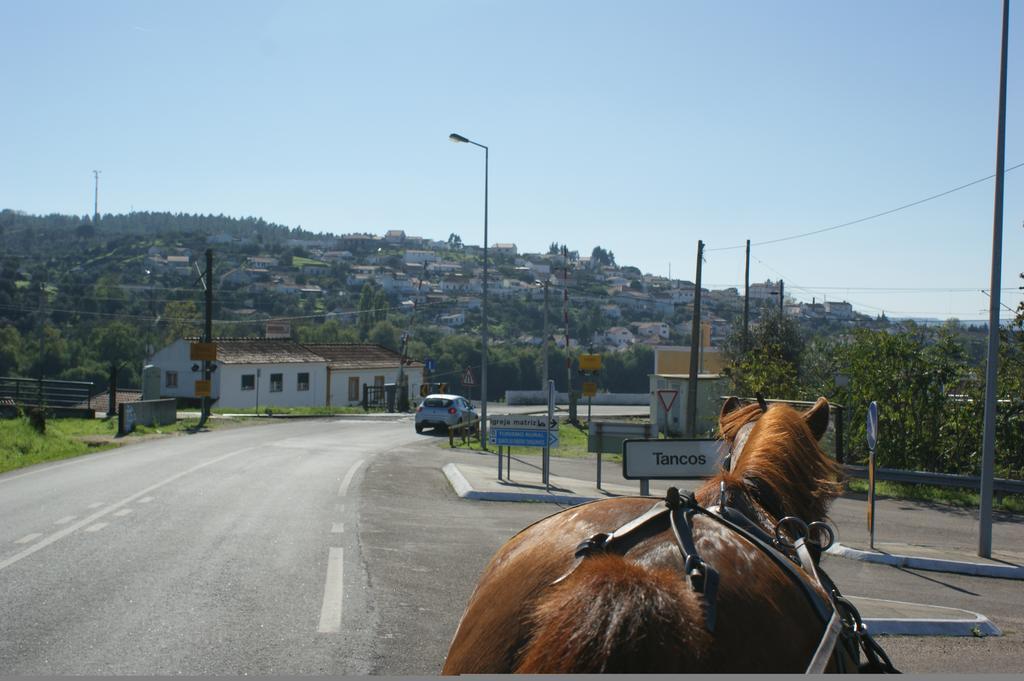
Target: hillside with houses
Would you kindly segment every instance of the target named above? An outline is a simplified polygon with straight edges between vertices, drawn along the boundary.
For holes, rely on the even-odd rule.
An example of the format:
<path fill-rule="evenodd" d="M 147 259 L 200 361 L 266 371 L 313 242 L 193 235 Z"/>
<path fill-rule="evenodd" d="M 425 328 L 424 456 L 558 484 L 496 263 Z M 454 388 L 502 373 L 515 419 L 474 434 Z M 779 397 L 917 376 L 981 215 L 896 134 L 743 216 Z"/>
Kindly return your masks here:
<path fill-rule="evenodd" d="M 0 373 L 106 381 L 114 363 L 129 384 L 137 383 L 142 365 L 154 352 L 180 338 L 200 333 L 204 298 L 199 279 L 207 250 L 213 252 L 214 332 L 219 337 L 264 337 L 270 326 L 302 342 L 373 342 L 417 360 L 436 356 L 439 375 L 453 374 L 477 362 L 473 342 L 480 332 L 484 279 L 483 249 L 453 233 L 443 241 L 395 229 L 335 235 L 272 224 L 259 219 L 141 212 L 100 217 L 34 216 L 8 210 L 0 212 L 0 318 L 4 326 Z M 525 252 L 515 243 L 489 244 L 487 293 L 494 368 L 503 389 L 536 386 L 542 349 L 547 338 L 550 366 L 564 366 L 564 349 L 622 355 L 621 366 L 647 364 L 655 346 L 689 346 L 695 293 L 694 282 L 643 273 L 638 268 L 616 262 L 613 252 L 597 246 L 589 254 L 555 242 L 545 252 Z M 739 289 L 701 290 L 703 336 L 710 347 L 720 347 L 738 329 L 744 302 Z M 788 297 L 782 303 L 786 314 L 819 329 L 873 321 L 855 313 L 847 301 L 803 302 Z M 779 308 L 779 284 L 769 281 L 750 285 L 750 315 L 753 322 Z M 608 382 L 616 382 L 613 360 Z"/>

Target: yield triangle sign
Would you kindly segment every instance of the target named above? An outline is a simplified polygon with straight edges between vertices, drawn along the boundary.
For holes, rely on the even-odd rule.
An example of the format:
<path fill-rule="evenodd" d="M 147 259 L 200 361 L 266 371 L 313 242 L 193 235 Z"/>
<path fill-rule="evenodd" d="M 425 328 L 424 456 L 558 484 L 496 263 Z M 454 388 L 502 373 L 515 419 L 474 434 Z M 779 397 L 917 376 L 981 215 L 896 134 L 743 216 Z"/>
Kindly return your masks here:
<path fill-rule="evenodd" d="M 473 386 L 476 384 L 475 377 L 473 373 L 471 368 L 467 368 L 464 373 L 462 377 L 462 384 L 466 386 Z"/>
<path fill-rule="evenodd" d="M 678 390 L 658 390 L 657 393 L 659 402 L 666 413 L 669 412 L 678 395 Z"/>

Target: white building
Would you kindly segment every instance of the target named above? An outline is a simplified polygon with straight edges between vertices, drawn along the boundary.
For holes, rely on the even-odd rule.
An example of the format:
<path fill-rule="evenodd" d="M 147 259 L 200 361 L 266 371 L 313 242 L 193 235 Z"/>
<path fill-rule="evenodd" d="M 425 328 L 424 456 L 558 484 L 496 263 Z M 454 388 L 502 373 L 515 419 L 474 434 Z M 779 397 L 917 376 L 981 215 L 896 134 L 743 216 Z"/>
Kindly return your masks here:
<path fill-rule="evenodd" d="M 640 322 L 634 324 L 638 335 L 645 337 L 656 337 L 664 340 L 668 340 L 670 336 L 670 329 L 668 324 L 664 322 Z"/>
<path fill-rule="evenodd" d="M 404 257 L 404 261 L 407 265 L 412 264 L 436 263 L 440 260 L 439 256 L 434 252 L 426 250 L 410 250 L 405 250 Z"/>
<path fill-rule="evenodd" d="M 623 348 L 632 344 L 635 340 L 634 334 L 628 329 L 624 327 L 610 327 L 604 334 L 607 343 L 612 346 L 618 348 Z"/>
<path fill-rule="evenodd" d="M 361 402 L 364 385 L 380 386 L 398 382 L 400 354 L 381 346 L 369 344 L 302 344 L 288 339 L 222 338 L 214 341 L 218 351 L 211 382 L 211 397 L 216 399 L 216 406 L 225 408 L 328 406 L 356 406 Z M 181 339 L 155 353 L 148 362 L 160 369 L 160 397 L 195 398 L 195 381 L 201 379 L 200 363 L 189 358 L 192 339 Z M 410 397 L 419 394 L 423 369 L 422 364 L 407 361 L 404 370 L 410 389 Z"/>

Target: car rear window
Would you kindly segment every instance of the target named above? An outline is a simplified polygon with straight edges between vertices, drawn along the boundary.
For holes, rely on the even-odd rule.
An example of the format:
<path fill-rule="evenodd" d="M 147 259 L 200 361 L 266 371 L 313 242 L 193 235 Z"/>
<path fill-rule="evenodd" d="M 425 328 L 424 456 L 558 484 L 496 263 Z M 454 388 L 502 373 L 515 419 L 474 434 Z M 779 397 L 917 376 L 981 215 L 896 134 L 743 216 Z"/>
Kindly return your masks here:
<path fill-rule="evenodd" d="M 452 400 L 448 399 L 440 398 L 429 398 L 425 399 L 423 405 L 427 407 L 447 407 L 452 404 Z"/>

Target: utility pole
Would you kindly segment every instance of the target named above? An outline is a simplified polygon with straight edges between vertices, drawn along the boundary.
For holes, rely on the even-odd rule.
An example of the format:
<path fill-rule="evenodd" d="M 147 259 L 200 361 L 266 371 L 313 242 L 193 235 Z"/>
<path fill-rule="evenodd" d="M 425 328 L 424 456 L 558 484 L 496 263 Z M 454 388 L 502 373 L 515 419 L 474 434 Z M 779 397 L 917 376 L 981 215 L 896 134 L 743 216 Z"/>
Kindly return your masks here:
<path fill-rule="evenodd" d="M 206 269 L 203 276 L 205 292 L 205 317 L 203 341 L 207 343 L 213 343 L 212 324 L 213 302 L 213 249 L 207 249 L 205 254 L 206 258 Z M 211 407 L 211 397 L 207 395 L 202 398 L 202 409 L 199 427 L 203 427 L 210 415 Z M 210 385 L 212 373 L 212 366 L 210 360 L 203 360 L 202 366 L 203 378 Z M 212 384 L 210 390 L 212 391 Z"/>
<path fill-rule="evenodd" d="M 999 319 L 1002 245 L 1003 203 L 1005 164 L 1005 126 L 1009 0 L 1004 0 L 1003 7 L 999 101 L 997 128 L 997 156 L 995 186 L 989 329 L 986 372 L 979 516 L 979 557 L 991 558 L 992 530 L 992 503 L 994 480 L 999 334 Z"/>
<path fill-rule="evenodd" d="M 95 226 L 99 220 L 98 205 L 98 176 L 103 171 L 97 170 L 93 170 L 95 182 L 94 195 L 94 215 L 93 222 Z"/>
<path fill-rule="evenodd" d="M 549 368 L 549 344 L 550 334 L 548 322 L 549 296 L 549 280 L 543 281 L 544 289 L 544 304 L 543 327 L 543 375 L 542 390 L 548 390 Z"/>
<path fill-rule="evenodd" d="M 688 384 L 687 409 L 687 437 L 696 438 L 696 425 L 698 390 L 699 360 L 699 348 L 701 340 L 700 328 L 701 316 L 700 310 L 701 298 L 701 275 L 704 244 L 699 240 L 698 245 L 694 297 L 694 304 L 691 337 L 690 360 L 690 368 Z"/>
<path fill-rule="evenodd" d="M 780 321 L 784 314 L 784 282 L 781 278 L 779 281 L 779 303 Z"/>
<path fill-rule="evenodd" d="M 742 340 L 744 353 L 748 351 L 749 347 L 749 282 L 750 260 L 750 240 L 746 239 L 746 256 L 745 267 L 743 318 L 743 335 Z"/>
<path fill-rule="evenodd" d="M 571 351 L 569 321 L 569 302 L 567 282 L 568 264 L 568 248 L 564 244 L 562 248 L 563 260 L 563 311 L 565 335 L 566 366 L 567 378 L 567 394 L 569 413 L 569 420 L 572 424 L 576 422 L 576 413 L 572 390 Z"/>

